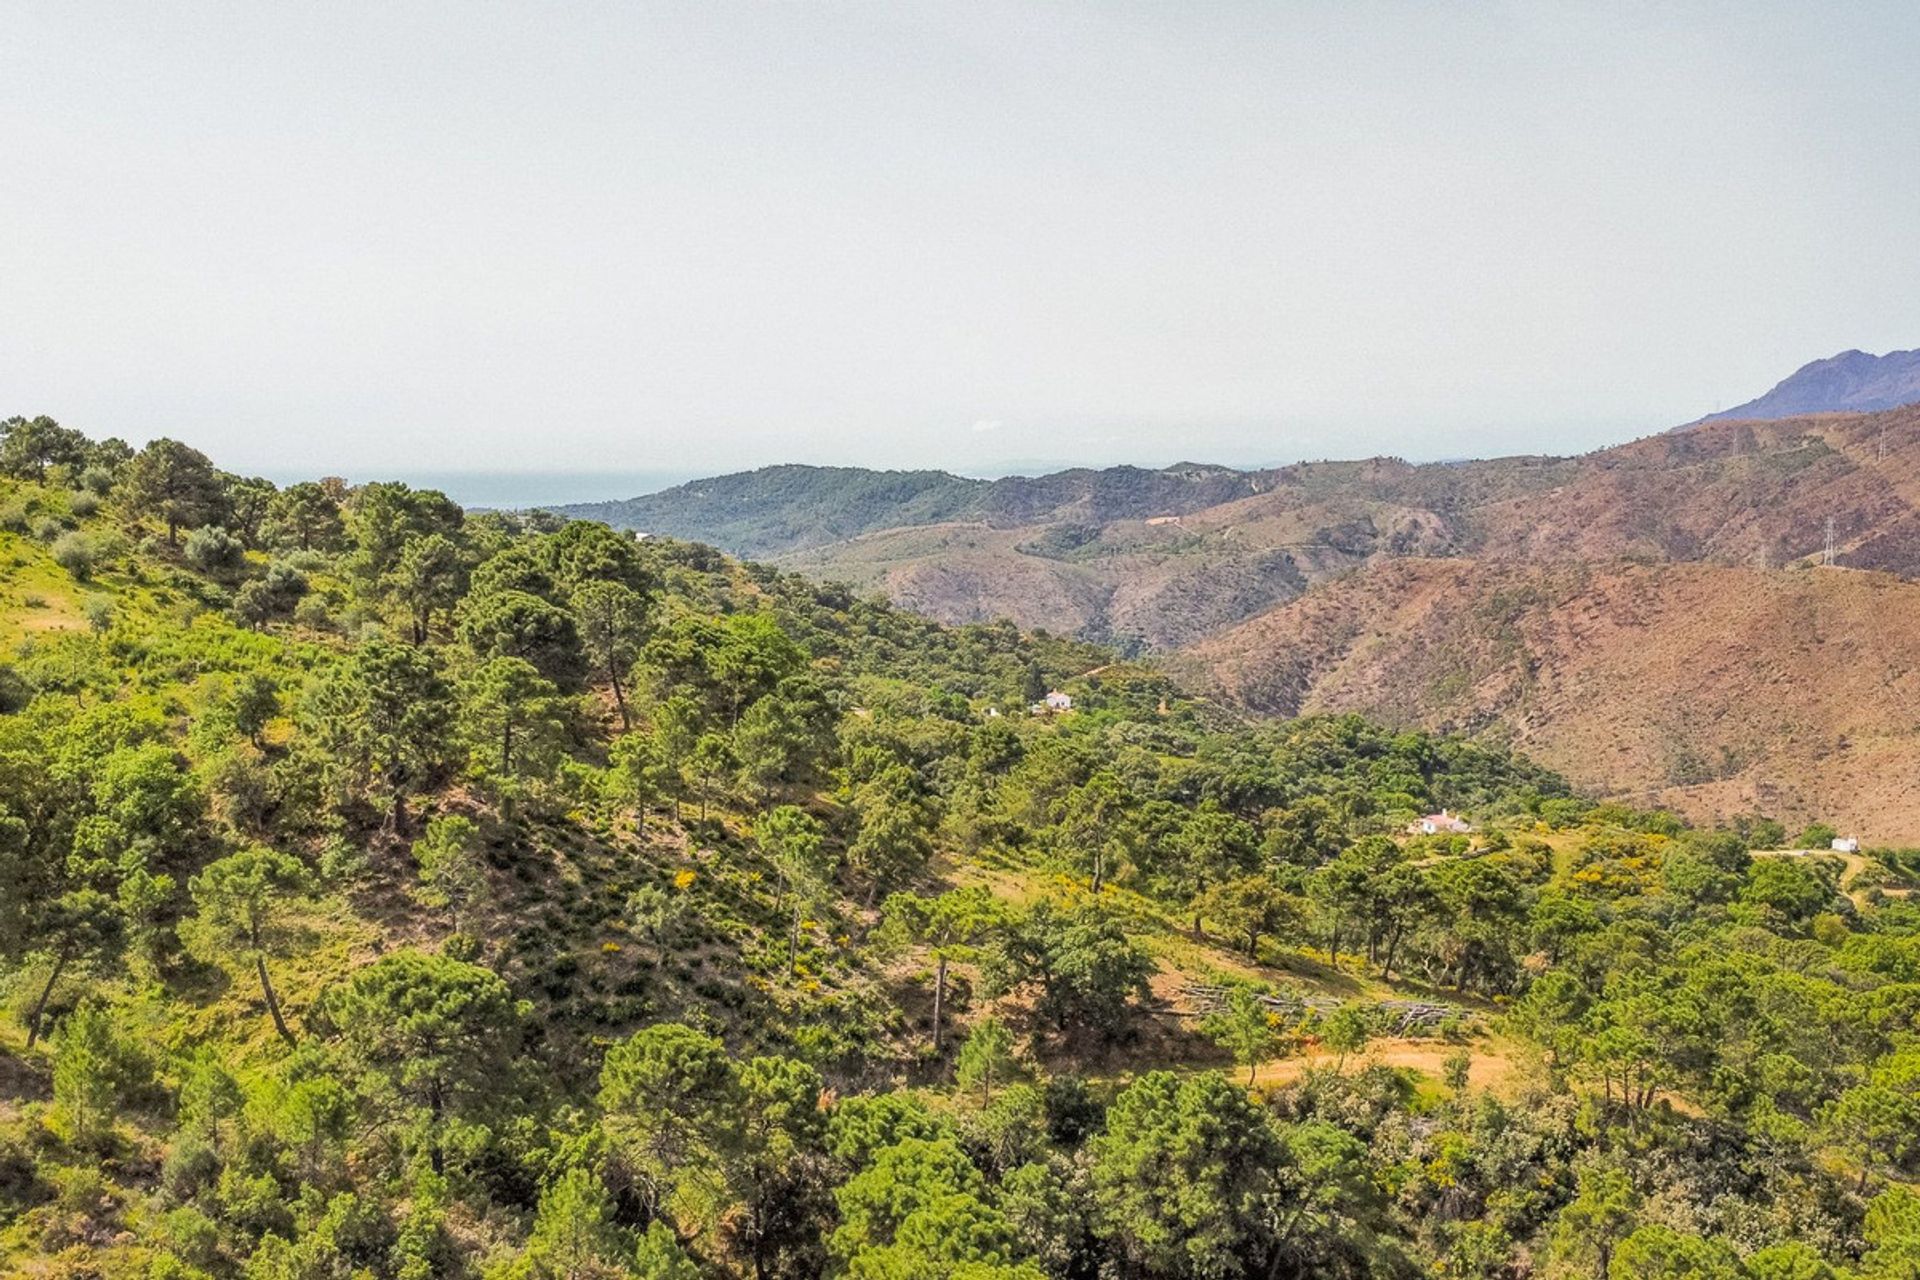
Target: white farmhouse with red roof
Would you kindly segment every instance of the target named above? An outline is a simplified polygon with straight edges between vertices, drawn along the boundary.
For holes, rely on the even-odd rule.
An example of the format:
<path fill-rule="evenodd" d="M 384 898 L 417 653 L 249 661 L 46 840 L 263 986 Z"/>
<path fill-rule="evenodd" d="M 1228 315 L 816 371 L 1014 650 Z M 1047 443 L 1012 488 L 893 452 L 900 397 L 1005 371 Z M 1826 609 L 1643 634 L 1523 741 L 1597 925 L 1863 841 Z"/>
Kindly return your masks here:
<path fill-rule="evenodd" d="M 1409 834 L 1433 835 L 1438 834 L 1463 834 L 1471 832 L 1474 828 L 1467 821 L 1444 808 L 1437 813 L 1423 816 L 1407 828 Z"/>

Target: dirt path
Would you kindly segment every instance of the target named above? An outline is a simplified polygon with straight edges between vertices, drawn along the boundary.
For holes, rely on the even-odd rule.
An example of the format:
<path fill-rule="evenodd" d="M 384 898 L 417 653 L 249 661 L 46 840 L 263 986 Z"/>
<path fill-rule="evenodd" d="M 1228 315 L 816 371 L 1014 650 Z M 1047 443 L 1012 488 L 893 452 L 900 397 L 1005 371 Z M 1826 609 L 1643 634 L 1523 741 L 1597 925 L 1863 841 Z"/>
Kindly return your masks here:
<path fill-rule="evenodd" d="M 1349 1056 L 1344 1068 L 1350 1072 L 1367 1063 L 1415 1071 L 1438 1082 L 1443 1077 L 1445 1061 L 1463 1047 L 1473 1054 L 1468 1079 L 1472 1088 L 1505 1093 L 1517 1088 L 1524 1080 L 1526 1071 L 1503 1046 L 1481 1042 L 1464 1046 L 1431 1039 L 1384 1038 L 1371 1042 L 1364 1054 Z M 1269 1086 L 1287 1084 L 1299 1079 L 1310 1067 L 1332 1067 L 1337 1059 L 1331 1052 L 1319 1051 L 1264 1063 L 1255 1074 L 1255 1084 Z M 1228 1072 L 1243 1081 L 1246 1075 L 1235 1067 Z"/>

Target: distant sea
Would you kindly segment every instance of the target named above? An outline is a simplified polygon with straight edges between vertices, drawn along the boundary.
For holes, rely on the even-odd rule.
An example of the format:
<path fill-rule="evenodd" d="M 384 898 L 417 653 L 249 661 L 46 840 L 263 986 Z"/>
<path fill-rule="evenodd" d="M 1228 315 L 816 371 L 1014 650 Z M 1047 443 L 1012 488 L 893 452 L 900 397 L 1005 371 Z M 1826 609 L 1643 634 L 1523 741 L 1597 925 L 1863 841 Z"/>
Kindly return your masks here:
<path fill-rule="evenodd" d="M 416 488 L 437 489 L 467 508 L 519 509 L 634 498 L 711 474 L 705 471 L 509 471 L 413 470 L 397 468 L 374 474 L 350 474 L 345 478 L 354 483 L 376 480 L 398 480 Z M 268 478 L 281 485 L 318 478 L 312 474 L 288 475 L 269 474 Z"/>

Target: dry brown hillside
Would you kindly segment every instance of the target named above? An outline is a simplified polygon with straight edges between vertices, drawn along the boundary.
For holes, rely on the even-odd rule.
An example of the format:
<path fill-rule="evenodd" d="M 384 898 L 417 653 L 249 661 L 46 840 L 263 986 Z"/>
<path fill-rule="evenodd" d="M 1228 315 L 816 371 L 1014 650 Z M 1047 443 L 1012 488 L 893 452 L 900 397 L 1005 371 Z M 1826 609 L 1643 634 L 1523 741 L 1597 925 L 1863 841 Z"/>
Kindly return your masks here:
<path fill-rule="evenodd" d="M 1475 730 L 1512 741 L 1551 766 L 1596 788 L 1704 816 L 1759 810 L 1792 822 L 1825 816 L 1871 840 L 1920 840 L 1920 586 L 1885 574 L 1835 568 L 1776 571 L 1703 565 L 1555 564 L 1419 559 L 1383 562 L 1191 648 L 1181 664 L 1234 701 L 1265 712 L 1356 711 L 1393 722 Z"/>
<path fill-rule="evenodd" d="M 1104 641 L 1161 650 L 1182 647 L 1292 599 L 1311 586 L 1372 563 L 1411 556 L 1471 556 L 1482 560 L 1599 561 L 1621 558 L 1775 568 L 1822 555 L 1830 517 L 1840 564 L 1920 576 L 1920 406 L 1876 414 L 1835 415 L 1770 422 L 1717 422 L 1570 459 L 1523 457 L 1418 466 L 1394 459 L 1308 463 L 1243 476 L 1244 485 L 1200 490 L 1227 495 L 1223 502 L 1176 504 L 1161 488 L 1147 488 L 1123 515 L 1095 516 L 1088 504 L 1002 503 L 995 516 L 895 526 L 775 554 L 776 562 L 812 575 L 841 579 L 952 623 L 999 617 Z"/>
<path fill-rule="evenodd" d="M 1178 529 L 1133 522 L 1128 527 L 1108 526 L 1099 543 L 1081 554 L 1053 549 L 1046 529 L 1001 530 L 978 524 L 949 524 L 893 530 L 834 545 L 823 554 L 807 552 L 781 558 L 781 566 L 885 593 L 893 602 L 954 624 L 1010 617 L 1021 626 L 1163 650 L 1188 644 L 1296 596 L 1307 585 L 1307 574 L 1286 549 L 1197 547 Z"/>
<path fill-rule="evenodd" d="M 1535 494 L 1480 504 L 1468 518 L 1473 534 L 1464 540 L 1479 557 L 1589 560 L 1630 554 L 1656 559 L 1775 567 L 1822 552 L 1830 517 L 1841 564 L 1916 575 L 1920 567 L 1920 405 L 1873 415 L 1834 415 L 1763 423 L 1723 422 L 1649 438 L 1577 459 L 1565 482 Z"/>

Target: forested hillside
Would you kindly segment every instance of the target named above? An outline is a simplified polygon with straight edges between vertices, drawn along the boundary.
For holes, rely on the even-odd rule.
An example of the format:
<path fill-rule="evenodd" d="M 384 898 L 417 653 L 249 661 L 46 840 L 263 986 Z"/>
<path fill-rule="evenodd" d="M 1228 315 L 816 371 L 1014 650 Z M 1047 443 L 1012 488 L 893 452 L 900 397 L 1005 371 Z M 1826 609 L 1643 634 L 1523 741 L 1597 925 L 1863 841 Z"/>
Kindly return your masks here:
<path fill-rule="evenodd" d="M 1716 1277 L 1773 1280 L 1920 1276 L 1920 914 L 1905 895 L 1913 853 L 1789 854 L 1833 839 L 1750 814 L 1715 829 L 1577 795 L 1558 775 L 1496 746 L 1334 716 L 1250 723 L 1095 645 L 993 623 L 953 627 L 696 544 L 541 516 L 468 515 L 437 492 L 321 480 L 284 487 L 228 474 L 185 444 L 96 442 L 40 417 L 0 429 L 0 1274 L 162 1280 L 538 1280 L 847 1277 L 859 1280 L 1214 1280 L 1225 1277 Z"/>
<path fill-rule="evenodd" d="M 626 500 L 559 507 L 562 516 L 600 521 L 622 529 L 702 539 L 744 556 L 766 558 L 826 545 L 875 531 L 962 521 L 1016 529 L 1040 523 L 1100 524 L 1203 509 L 1260 491 L 1258 476 L 1229 468 L 1183 464 L 1156 470 L 1130 466 L 1068 470 L 1038 477 L 1010 476 L 990 481 L 965 478 L 938 471 L 888 471 L 789 464 L 702 480 Z"/>
<path fill-rule="evenodd" d="M 562 516 L 600 521 L 617 528 L 671 536 L 695 536 L 739 554 L 756 556 L 830 543 L 884 527 L 942 521 L 973 513 L 978 492 L 986 483 L 935 471 L 891 472 L 860 469 L 781 465 L 693 482 L 626 500 L 582 504 L 560 508 Z"/>

